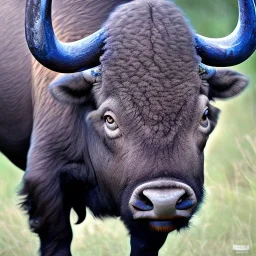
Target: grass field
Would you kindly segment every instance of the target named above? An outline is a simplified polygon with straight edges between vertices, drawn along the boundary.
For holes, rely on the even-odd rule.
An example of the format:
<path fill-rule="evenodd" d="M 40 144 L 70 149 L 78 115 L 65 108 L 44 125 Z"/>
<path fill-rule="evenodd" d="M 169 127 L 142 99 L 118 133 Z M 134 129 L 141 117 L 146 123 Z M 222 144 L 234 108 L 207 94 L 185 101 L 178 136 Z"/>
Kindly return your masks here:
<path fill-rule="evenodd" d="M 225 102 L 216 102 L 217 106 L 223 110 L 217 128 L 211 136 L 207 146 L 205 165 L 205 185 L 207 193 L 205 202 L 200 212 L 194 218 L 190 229 L 179 233 L 171 233 L 160 253 L 161 256 L 209 256 L 236 255 L 232 249 L 233 244 L 250 245 L 250 252 L 246 255 L 256 255 L 256 73 L 256 57 L 254 56 L 247 62 L 235 68 L 250 77 L 251 82 L 250 86 L 244 94 L 235 99 Z M 37 254 L 38 242 L 36 236 L 29 231 L 26 217 L 18 206 L 17 190 L 23 173 L 12 165 L 4 156 L 0 155 L 0 256 L 32 256 Z M 126 230 L 119 220 L 111 219 L 101 221 L 95 219 L 89 214 L 83 224 L 74 227 L 74 241 L 72 245 L 72 251 L 75 256 L 106 256 L 110 255 L 121 256 L 128 255 L 129 249 L 129 241 Z M 186 1 L 180 0 L 179 2 L 192 19 L 197 15 L 185 5 Z M 199 21 L 195 21 L 195 25 L 200 31 L 204 29 Z M 219 33 L 227 33 L 222 26 Z M 223 22 L 226 20 L 219 20 L 226 26 L 232 25 Z M 75 214 L 72 218 L 75 223 Z M 219 0 L 215 2 L 222 3 Z M 202 18 L 206 18 L 205 14 Z"/>

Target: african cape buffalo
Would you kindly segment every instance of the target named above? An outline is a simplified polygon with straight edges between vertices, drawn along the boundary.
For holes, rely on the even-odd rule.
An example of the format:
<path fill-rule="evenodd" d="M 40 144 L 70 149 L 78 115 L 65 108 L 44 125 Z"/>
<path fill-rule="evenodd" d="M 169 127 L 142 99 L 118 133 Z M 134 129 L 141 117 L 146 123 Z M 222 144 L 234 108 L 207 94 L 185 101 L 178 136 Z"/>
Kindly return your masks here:
<path fill-rule="evenodd" d="M 71 255 L 70 248 L 72 233 L 69 217 L 72 208 L 78 213 L 78 224 L 85 219 L 85 206 L 89 207 L 96 217 L 120 216 L 131 234 L 131 255 L 156 255 L 171 231 L 185 228 L 203 200 L 203 164 L 204 160 L 203 151 L 209 136 L 217 122 L 219 110 L 209 103 L 216 98 L 227 98 L 237 95 L 246 87 L 248 80 L 239 73 L 225 69 L 217 69 L 204 65 L 227 66 L 241 63 L 253 53 L 255 45 L 255 7 L 253 1 L 240 1 L 240 19 L 236 31 L 225 39 L 214 40 L 195 35 L 181 12 L 175 5 L 164 0 L 137 0 L 122 5 L 111 14 L 100 30 L 96 32 L 110 11 L 122 1 L 115 1 L 112 5 L 103 1 L 91 1 L 91 5 L 77 1 L 70 6 L 65 0 L 63 4 L 56 4 L 54 16 L 56 34 L 64 41 L 73 41 L 93 33 L 80 41 L 64 44 L 55 37 L 51 23 L 51 0 L 28 0 L 26 11 L 26 36 L 28 45 L 35 58 L 42 64 L 51 70 L 68 74 L 59 75 L 46 69 L 34 60 L 30 64 L 22 36 L 18 50 L 24 50 L 24 55 L 20 57 L 24 67 L 20 65 L 8 81 L 4 72 L 1 78 L 13 101 L 4 103 L 1 119 L 7 131 L 10 124 L 5 121 L 19 124 L 17 138 L 12 145 L 10 137 L 11 132 L 1 132 L 1 150 L 15 163 L 21 167 L 26 167 L 21 193 L 24 197 L 23 207 L 27 210 L 31 229 L 40 235 L 40 255 Z M 94 26 L 90 26 L 88 10 L 96 13 L 97 19 L 91 21 Z M 12 115 L 5 113 L 14 102 Z M 19 80 L 19 74 L 24 75 L 24 81 Z M 26 111 L 16 102 L 22 102 Z M 80 11 L 83 18 L 76 18 Z M 22 33 L 22 28 L 13 35 Z M 27 64 L 26 74 L 22 73 Z M 16 57 L 15 53 L 8 64 Z"/>

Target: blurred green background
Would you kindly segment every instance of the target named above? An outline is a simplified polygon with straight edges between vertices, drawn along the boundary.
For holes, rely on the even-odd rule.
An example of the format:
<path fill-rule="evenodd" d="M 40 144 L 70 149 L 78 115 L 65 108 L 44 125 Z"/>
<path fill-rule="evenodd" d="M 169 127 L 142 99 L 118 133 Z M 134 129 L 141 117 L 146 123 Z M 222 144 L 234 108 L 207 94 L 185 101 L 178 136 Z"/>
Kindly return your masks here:
<path fill-rule="evenodd" d="M 250 86 L 242 95 L 229 101 L 215 103 L 222 111 L 218 126 L 210 137 L 206 150 L 205 173 L 206 200 L 200 212 L 194 218 L 190 229 L 177 233 L 171 233 L 167 241 L 161 250 L 160 255 L 182 256 L 207 255 L 205 256 L 236 255 L 232 248 L 234 244 L 250 245 L 249 255 L 256 255 L 256 112 L 256 53 L 249 60 L 242 64 L 233 68 L 246 75 L 250 78 Z M 0 256 L 31 256 L 36 255 L 39 244 L 36 236 L 29 231 L 26 217 L 18 206 L 19 199 L 16 193 L 23 173 L 10 163 L 4 156 L 0 155 Z M 98 256 L 112 255 L 121 256 L 129 254 L 129 238 L 123 224 L 118 220 L 113 219 L 103 220 L 96 220 L 89 214 L 86 221 L 78 226 L 74 226 L 74 240 L 72 246 L 73 254 L 77 256 L 87 256 L 91 255 Z M 176 2 L 184 11 L 197 32 L 206 36 L 219 37 L 229 34 L 235 27 L 237 20 L 237 0 L 217 0 L 213 1 L 207 0 L 176 0 Z M 75 214 L 72 218 L 75 223 Z"/>

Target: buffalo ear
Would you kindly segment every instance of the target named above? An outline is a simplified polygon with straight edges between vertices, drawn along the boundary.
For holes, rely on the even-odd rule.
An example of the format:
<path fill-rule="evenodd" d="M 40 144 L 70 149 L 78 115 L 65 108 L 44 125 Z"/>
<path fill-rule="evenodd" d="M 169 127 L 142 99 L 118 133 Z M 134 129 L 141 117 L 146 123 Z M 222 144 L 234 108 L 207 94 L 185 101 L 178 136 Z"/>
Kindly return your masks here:
<path fill-rule="evenodd" d="M 56 77 L 50 85 L 49 88 L 52 95 L 56 100 L 61 102 L 75 104 L 81 104 L 85 102 L 88 98 L 88 96 L 93 85 L 85 79 L 83 74 L 84 73 L 80 72 L 79 73 L 67 74 L 62 74 Z"/>
<path fill-rule="evenodd" d="M 212 98 L 219 98 L 224 99 L 232 97 L 237 95 L 241 93 L 247 86 L 249 81 L 248 78 L 239 73 L 238 72 L 226 69 L 218 69 L 220 70 L 216 70 L 216 74 L 211 78 L 208 80 L 209 86 L 210 84 L 209 97 Z"/>

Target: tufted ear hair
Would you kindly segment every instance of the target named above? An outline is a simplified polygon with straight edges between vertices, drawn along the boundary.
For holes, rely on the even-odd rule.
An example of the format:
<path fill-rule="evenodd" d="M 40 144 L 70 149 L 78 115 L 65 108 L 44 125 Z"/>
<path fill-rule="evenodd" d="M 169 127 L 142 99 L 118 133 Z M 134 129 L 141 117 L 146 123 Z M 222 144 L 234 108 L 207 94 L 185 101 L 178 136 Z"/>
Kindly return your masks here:
<path fill-rule="evenodd" d="M 208 82 L 210 87 L 209 90 L 209 98 L 217 98 L 224 99 L 232 97 L 237 95 L 241 93 L 247 86 L 249 81 L 248 78 L 238 72 L 227 69 L 218 69 L 217 71 L 216 69 L 216 74 L 207 81 Z"/>
<path fill-rule="evenodd" d="M 56 100 L 61 102 L 73 104 L 81 104 L 85 102 L 92 87 L 92 83 L 86 81 L 81 71 L 80 73 L 68 74 L 62 74 L 56 77 L 50 85 L 49 88 L 52 95 Z"/>

